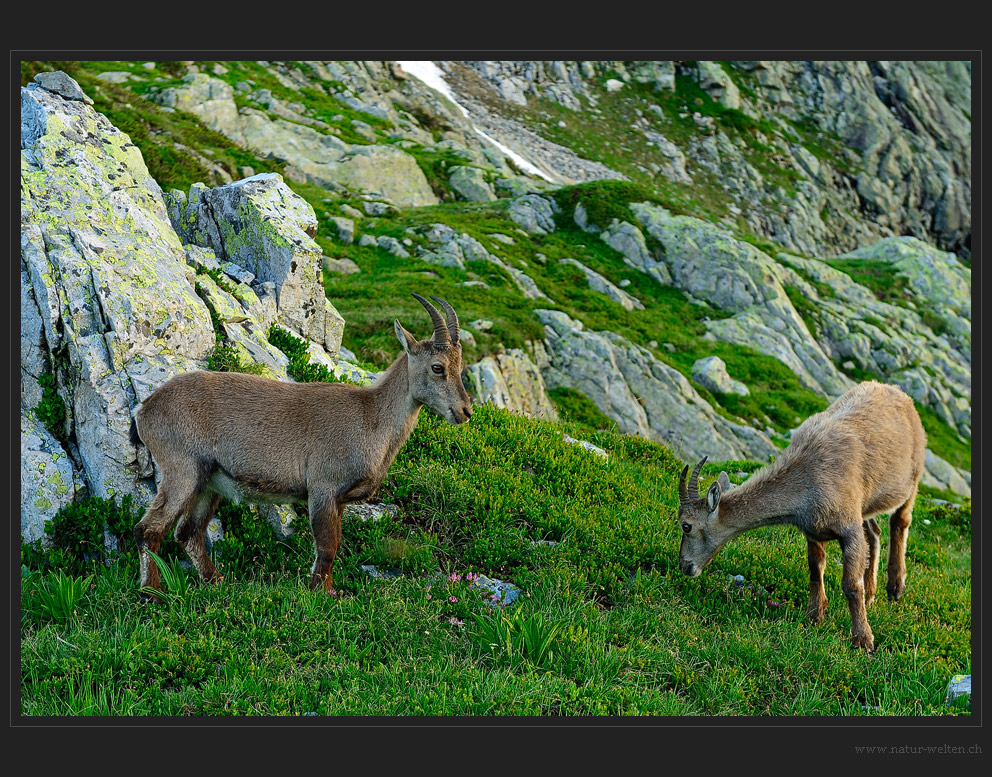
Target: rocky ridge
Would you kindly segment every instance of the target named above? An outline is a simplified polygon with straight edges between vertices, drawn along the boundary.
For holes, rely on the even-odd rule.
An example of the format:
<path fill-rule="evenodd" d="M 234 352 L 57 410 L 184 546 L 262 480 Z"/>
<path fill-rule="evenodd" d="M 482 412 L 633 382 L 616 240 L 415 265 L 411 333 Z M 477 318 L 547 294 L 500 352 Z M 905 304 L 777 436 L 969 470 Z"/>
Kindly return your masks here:
<path fill-rule="evenodd" d="M 320 252 L 309 237 L 317 225 L 311 207 L 287 188 L 279 175 L 262 175 L 219 188 L 194 187 L 189 196 L 164 196 L 129 137 L 92 109 L 77 83 L 63 73 L 22 88 L 21 162 L 22 200 L 21 247 L 22 311 L 21 381 L 22 537 L 38 539 L 45 521 L 83 489 L 99 497 L 130 494 L 145 502 L 154 492 L 153 467 L 145 448 L 131 445 L 128 432 L 134 408 L 169 377 L 206 366 L 216 342 L 210 314 L 214 314 L 249 365 L 255 364 L 274 377 L 286 379 L 286 357 L 267 341 L 268 326 L 274 322 L 309 341 L 311 357 L 339 375 L 368 380 L 372 375 L 335 359 L 344 322 L 325 298 L 320 280 Z M 66 409 L 64 425 L 53 436 L 38 420 L 46 375 Z M 229 292 L 197 268 L 223 271 Z"/>

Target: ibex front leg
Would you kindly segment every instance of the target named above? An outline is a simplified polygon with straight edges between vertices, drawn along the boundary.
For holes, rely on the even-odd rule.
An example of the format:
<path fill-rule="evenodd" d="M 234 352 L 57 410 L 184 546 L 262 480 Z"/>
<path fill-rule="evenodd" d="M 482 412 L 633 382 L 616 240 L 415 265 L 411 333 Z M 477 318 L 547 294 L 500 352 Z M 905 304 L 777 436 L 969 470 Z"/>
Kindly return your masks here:
<path fill-rule="evenodd" d="M 323 589 L 332 596 L 336 595 L 333 585 L 332 576 L 333 562 L 341 541 L 341 521 L 343 505 L 332 495 L 311 493 L 309 499 L 310 520 L 315 544 L 315 561 L 309 586 L 311 590 Z"/>
<path fill-rule="evenodd" d="M 810 597 L 807 614 L 813 624 L 823 621 L 827 606 L 827 599 L 824 586 L 825 550 L 824 543 L 807 538 L 808 546 L 808 559 L 810 574 Z"/>
<path fill-rule="evenodd" d="M 866 617 L 864 579 L 869 553 L 868 545 L 861 525 L 855 524 L 839 537 L 843 555 L 843 568 L 842 589 L 848 601 L 852 620 L 852 645 L 856 648 L 863 648 L 869 652 L 874 650 L 873 634 Z"/>

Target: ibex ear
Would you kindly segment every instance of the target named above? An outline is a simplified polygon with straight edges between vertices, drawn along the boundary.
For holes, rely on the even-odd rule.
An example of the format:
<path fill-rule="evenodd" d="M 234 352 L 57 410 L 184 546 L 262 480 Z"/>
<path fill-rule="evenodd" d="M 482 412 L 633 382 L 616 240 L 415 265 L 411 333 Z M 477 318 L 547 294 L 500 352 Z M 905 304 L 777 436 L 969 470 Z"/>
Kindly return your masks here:
<path fill-rule="evenodd" d="M 407 354 L 411 354 L 414 350 L 417 344 L 416 339 L 402 326 L 398 320 L 394 320 L 394 327 L 396 335 L 402 347 Z"/>
<path fill-rule="evenodd" d="M 718 477 L 717 481 L 720 485 L 723 492 L 726 492 L 730 490 L 731 486 L 728 475 L 725 471 L 721 471 Z"/>
<path fill-rule="evenodd" d="M 719 479 L 712 483 L 707 493 L 706 499 L 709 510 L 711 513 L 716 509 L 723 491 Z"/>

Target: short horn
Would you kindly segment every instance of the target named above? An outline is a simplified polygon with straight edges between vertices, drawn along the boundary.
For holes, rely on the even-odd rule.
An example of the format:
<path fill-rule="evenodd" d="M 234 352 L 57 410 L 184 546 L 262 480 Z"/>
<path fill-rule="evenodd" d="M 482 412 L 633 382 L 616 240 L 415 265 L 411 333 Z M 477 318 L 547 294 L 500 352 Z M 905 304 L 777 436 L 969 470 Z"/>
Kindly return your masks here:
<path fill-rule="evenodd" d="M 704 456 L 702 460 L 698 463 L 693 472 L 688 485 L 688 494 L 690 498 L 699 500 L 698 485 L 698 477 L 701 470 L 708 457 Z"/>
<path fill-rule="evenodd" d="M 689 468 L 689 465 L 685 465 L 680 475 L 679 486 L 679 494 L 680 504 L 686 504 L 689 500 L 686 484 L 686 479 Z"/>
<path fill-rule="evenodd" d="M 457 315 L 451 305 L 441 298 L 431 294 L 431 299 L 440 304 L 445 313 L 448 330 L 452 343 L 459 343 L 460 329 Z"/>
<path fill-rule="evenodd" d="M 415 293 L 411 295 L 422 304 L 429 314 L 432 320 L 434 327 L 434 333 L 433 337 L 435 344 L 442 345 L 448 344 L 451 340 L 449 332 L 446 326 L 445 322 L 440 313 L 427 299 Z"/>

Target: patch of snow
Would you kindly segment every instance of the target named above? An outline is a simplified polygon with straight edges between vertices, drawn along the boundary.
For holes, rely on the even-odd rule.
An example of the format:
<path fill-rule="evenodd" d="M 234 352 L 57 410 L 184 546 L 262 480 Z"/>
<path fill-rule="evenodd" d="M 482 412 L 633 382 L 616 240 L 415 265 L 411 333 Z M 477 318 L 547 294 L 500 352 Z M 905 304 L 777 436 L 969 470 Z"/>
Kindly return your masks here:
<path fill-rule="evenodd" d="M 465 117 L 471 120 L 469 113 L 458 101 L 451 88 L 444 79 L 443 71 L 432 61 L 397 61 L 400 67 L 409 74 L 417 78 L 425 84 L 439 92 L 451 101 L 462 113 Z M 553 184 L 554 180 L 530 162 L 481 130 L 473 124 L 474 131 L 493 145 L 505 155 L 514 161 L 520 168 Z"/>

